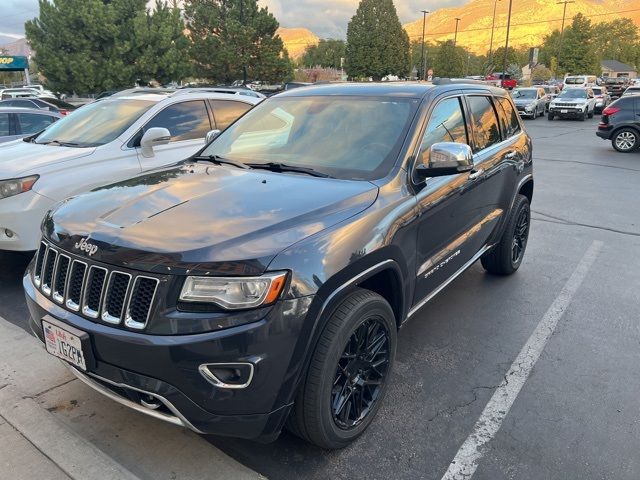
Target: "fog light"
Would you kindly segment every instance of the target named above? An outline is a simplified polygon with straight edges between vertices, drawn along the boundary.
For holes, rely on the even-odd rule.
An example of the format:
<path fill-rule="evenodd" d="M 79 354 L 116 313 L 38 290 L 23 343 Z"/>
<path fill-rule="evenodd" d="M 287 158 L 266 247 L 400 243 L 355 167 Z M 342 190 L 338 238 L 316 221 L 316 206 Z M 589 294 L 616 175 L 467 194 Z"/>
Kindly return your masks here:
<path fill-rule="evenodd" d="M 9 229 L 5 229 L 4 231 L 7 238 L 13 238 L 14 234 L 14 232 L 13 231 Z"/>
<path fill-rule="evenodd" d="M 199 368 L 201 375 L 211 383 L 220 388 L 237 389 L 246 388 L 252 381 L 254 370 L 254 365 L 250 363 L 218 363 L 214 364 L 202 364 Z"/>

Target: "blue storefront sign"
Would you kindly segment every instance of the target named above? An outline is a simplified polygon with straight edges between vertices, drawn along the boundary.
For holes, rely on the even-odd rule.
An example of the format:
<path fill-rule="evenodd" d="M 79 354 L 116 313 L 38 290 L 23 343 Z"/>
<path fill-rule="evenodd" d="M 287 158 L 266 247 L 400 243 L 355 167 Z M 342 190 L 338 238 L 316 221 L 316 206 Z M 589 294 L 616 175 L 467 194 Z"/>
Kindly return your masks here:
<path fill-rule="evenodd" d="M 25 56 L 6 56 L 0 55 L 0 71 L 22 71 L 28 68 L 28 58 Z"/>

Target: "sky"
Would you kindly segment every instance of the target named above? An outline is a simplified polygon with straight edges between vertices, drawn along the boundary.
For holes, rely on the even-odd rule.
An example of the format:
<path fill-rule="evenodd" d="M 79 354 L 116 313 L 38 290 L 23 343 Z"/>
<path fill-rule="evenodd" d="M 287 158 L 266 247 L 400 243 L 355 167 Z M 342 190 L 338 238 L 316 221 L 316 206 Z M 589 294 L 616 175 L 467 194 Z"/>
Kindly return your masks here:
<path fill-rule="evenodd" d="M 306 27 L 322 38 L 345 38 L 347 23 L 355 13 L 359 0 L 259 0 L 260 4 L 268 6 L 283 27 Z M 38 13 L 38 0 L 0 0 L 0 44 L 8 43 L 16 39 L 24 37 L 24 24 L 26 20 L 34 18 Z M 469 0 L 394 0 L 402 24 L 421 18 L 420 10 L 431 10 L 464 4 Z"/>

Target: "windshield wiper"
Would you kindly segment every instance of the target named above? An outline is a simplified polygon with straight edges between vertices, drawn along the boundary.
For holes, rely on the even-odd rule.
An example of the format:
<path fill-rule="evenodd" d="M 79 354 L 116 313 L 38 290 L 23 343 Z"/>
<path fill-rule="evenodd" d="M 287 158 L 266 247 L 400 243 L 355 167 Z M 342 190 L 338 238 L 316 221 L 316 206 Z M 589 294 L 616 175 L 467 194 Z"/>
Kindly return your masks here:
<path fill-rule="evenodd" d="M 286 172 L 301 173 L 306 174 L 317 177 L 328 178 L 332 178 L 330 175 L 320 172 L 309 167 L 303 167 L 288 165 L 283 163 L 273 162 L 269 162 L 267 163 L 248 163 L 249 166 L 256 169 L 263 169 L 275 172 Z"/>
<path fill-rule="evenodd" d="M 250 169 L 251 167 L 250 165 L 240 162 L 232 160 L 222 157 L 218 155 L 207 155 L 205 156 L 198 156 L 193 158 L 196 160 L 200 160 L 207 161 L 222 165 L 223 164 L 231 165 L 243 169 Z"/>
<path fill-rule="evenodd" d="M 77 147 L 81 144 L 71 142 L 67 142 L 56 140 L 51 140 L 53 141 L 45 142 L 41 143 L 41 145 L 55 145 L 71 147 Z"/>

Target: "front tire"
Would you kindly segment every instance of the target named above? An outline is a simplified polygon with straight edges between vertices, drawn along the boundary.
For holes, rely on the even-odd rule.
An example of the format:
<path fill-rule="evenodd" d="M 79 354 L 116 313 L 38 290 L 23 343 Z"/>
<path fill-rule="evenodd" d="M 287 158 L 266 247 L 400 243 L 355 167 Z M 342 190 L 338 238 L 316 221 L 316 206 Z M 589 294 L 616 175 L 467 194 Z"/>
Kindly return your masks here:
<path fill-rule="evenodd" d="M 361 435 L 373 420 L 382 402 L 395 356 L 397 337 L 395 317 L 389 304 L 383 297 L 369 290 L 357 289 L 346 297 L 334 311 L 325 326 L 312 356 L 308 371 L 299 390 L 287 427 L 291 432 L 311 443 L 325 449 L 336 449 L 345 447 Z"/>
<path fill-rule="evenodd" d="M 593 118 L 595 113 L 595 109 L 593 110 L 588 114 L 588 118 L 591 119 Z"/>
<path fill-rule="evenodd" d="M 554 114 L 551 112 L 549 112 L 548 115 L 548 119 L 549 121 L 553 121 L 554 119 Z"/>
<path fill-rule="evenodd" d="M 612 139 L 612 144 L 613 148 L 619 152 L 624 153 L 629 153 L 635 151 L 639 147 L 640 143 L 640 134 L 635 129 L 629 128 L 622 128 L 616 132 Z"/>
<path fill-rule="evenodd" d="M 530 206 L 528 198 L 524 195 L 518 194 L 516 198 L 504 231 L 500 240 L 495 247 L 481 258 L 481 262 L 486 271 L 492 274 L 499 275 L 510 275 L 517 271 L 521 264 L 524 256 L 528 239 L 530 223 Z"/>

